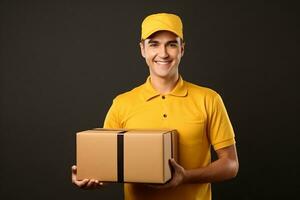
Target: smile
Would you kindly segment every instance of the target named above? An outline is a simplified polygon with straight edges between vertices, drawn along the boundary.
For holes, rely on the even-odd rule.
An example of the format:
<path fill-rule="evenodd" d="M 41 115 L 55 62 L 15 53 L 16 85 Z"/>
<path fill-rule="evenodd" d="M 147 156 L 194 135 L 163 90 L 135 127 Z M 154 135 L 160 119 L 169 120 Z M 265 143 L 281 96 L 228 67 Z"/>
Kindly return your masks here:
<path fill-rule="evenodd" d="M 165 65 L 171 63 L 171 61 L 153 61 L 158 64 Z"/>

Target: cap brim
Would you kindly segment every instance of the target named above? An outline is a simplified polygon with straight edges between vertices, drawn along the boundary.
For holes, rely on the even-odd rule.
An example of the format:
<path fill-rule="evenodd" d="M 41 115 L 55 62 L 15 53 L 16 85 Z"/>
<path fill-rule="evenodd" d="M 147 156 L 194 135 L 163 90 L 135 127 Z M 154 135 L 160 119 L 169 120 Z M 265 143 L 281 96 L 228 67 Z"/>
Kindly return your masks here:
<path fill-rule="evenodd" d="M 155 33 L 159 31 L 168 31 L 173 33 L 177 36 L 181 38 L 182 38 L 178 33 L 171 29 L 167 27 L 161 27 L 153 29 L 145 34 L 144 35 L 142 38 L 142 39 L 146 39 L 148 38 Z"/>

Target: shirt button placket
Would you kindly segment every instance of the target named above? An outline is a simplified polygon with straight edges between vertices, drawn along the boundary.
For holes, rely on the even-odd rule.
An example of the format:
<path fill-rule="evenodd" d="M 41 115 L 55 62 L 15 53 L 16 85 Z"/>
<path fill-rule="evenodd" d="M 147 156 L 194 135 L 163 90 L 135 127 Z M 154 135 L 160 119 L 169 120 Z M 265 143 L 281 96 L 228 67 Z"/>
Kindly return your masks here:
<path fill-rule="evenodd" d="M 166 97 L 167 96 L 163 95 L 161 97 L 163 110 L 162 111 L 162 116 L 161 116 L 163 120 L 164 126 L 167 127 L 168 112 L 167 110 Z"/>

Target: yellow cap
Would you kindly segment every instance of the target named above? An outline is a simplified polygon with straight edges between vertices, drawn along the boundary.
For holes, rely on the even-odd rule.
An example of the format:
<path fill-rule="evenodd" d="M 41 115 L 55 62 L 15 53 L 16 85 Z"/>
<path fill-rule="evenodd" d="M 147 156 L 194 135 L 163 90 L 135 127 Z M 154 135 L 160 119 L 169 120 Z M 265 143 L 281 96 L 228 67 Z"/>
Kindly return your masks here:
<path fill-rule="evenodd" d="M 147 39 L 149 36 L 158 31 L 162 31 L 164 30 L 172 32 L 178 36 L 182 39 L 183 39 L 183 26 L 180 17 L 174 14 L 166 13 L 156 13 L 158 14 L 153 14 L 148 16 L 143 20 L 142 24 L 141 39 Z"/>

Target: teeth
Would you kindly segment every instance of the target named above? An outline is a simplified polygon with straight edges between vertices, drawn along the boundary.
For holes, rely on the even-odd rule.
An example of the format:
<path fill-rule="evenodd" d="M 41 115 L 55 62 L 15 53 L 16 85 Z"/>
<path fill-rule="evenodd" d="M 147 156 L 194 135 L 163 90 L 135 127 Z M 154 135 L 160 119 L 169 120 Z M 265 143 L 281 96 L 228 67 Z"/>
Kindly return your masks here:
<path fill-rule="evenodd" d="M 161 64 L 168 64 L 170 62 L 168 61 L 156 61 L 156 63 Z"/>

